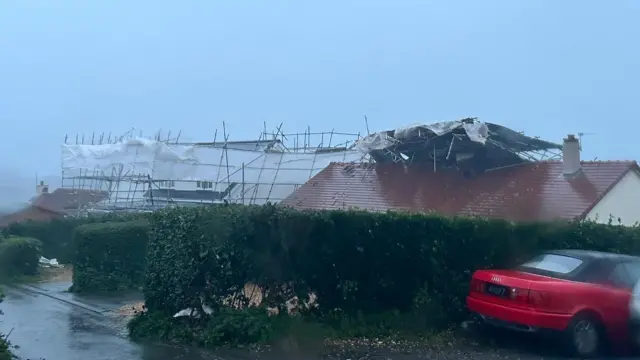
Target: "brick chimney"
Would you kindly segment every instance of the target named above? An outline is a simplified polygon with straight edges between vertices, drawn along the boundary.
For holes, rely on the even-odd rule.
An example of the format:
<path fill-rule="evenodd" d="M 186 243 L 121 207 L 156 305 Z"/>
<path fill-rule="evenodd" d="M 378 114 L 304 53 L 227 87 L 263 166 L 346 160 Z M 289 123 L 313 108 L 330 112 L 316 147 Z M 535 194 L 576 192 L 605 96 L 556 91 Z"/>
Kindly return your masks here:
<path fill-rule="evenodd" d="M 563 175 L 568 176 L 574 175 L 579 172 L 581 168 L 580 157 L 580 145 L 578 140 L 573 134 L 569 134 L 563 141 Z"/>

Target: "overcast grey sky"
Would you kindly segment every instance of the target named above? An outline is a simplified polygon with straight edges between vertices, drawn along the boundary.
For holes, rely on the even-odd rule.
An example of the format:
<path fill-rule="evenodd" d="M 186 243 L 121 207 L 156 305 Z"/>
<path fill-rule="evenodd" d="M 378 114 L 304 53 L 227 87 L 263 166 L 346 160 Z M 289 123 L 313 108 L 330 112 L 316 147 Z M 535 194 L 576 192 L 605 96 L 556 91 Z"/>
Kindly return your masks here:
<path fill-rule="evenodd" d="M 368 115 L 371 130 L 381 130 L 417 122 L 431 122 L 473 116 L 558 142 L 567 132 L 595 132 L 585 138 L 584 157 L 606 159 L 637 159 L 640 151 L 636 144 L 640 123 L 637 85 L 640 81 L 640 1 L 636 0 L 517 0 L 472 0 L 232 1 L 165 1 L 9 0 L 0 2 L 0 127 L 3 137 L 0 146 L 4 183 L 18 175 L 31 179 L 38 170 L 40 174 L 59 175 L 60 149 L 65 133 L 125 132 L 133 126 L 150 134 L 159 129 L 182 131 L 192 139 L 206 140 L 225 120 L 232 139 L 255 138 L 265 120 L 271 129 L 283 121 L 287 132 L 302 131 L 309 124 L 313 130 L 365 131 L 363 115 Z"/>

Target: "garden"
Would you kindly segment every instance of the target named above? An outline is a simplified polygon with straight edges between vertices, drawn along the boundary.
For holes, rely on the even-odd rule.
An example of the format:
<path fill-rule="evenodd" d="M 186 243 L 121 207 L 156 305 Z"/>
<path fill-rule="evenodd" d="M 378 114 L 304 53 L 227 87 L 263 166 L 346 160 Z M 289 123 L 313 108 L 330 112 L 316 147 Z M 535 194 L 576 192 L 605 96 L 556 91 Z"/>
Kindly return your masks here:
<path fill-rule="evenodd" d="M 90 293 L 140 289 L 144 292 L 145 306 L 129 324 L 131 338 L 201 346 L 209 348 L 269 344 L 294 337 L 299 344 L 349 339 L 432 339 L 456 326 L 467 317 L 464 302 L 472 272 L 480 268 L 511 266 L 544 249 L 579 248 L 633 254 L 640 254 L 640 229 L 589 222 L 516 223 L 501 220 L 400 213 L 373 213 L 361 211 L 300 211 L 272 205 L 258 206 L 221 205 L 205 207 L 167 209 L 152 213 L 63 220 L 47 223 L 16 224 L 4 230 L 5 245 L 25 252 L 11 252 L 11 271 L 25 273 L 33 272 L 33 248 L 41 248 L 44 256 L 60 258 L 74 266 L 72 291 Z"/>

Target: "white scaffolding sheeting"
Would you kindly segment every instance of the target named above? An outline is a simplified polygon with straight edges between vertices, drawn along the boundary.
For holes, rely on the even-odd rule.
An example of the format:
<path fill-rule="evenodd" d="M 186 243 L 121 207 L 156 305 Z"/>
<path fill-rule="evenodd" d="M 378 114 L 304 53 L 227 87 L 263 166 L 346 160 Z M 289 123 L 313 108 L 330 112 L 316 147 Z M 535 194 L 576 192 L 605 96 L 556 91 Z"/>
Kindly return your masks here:
<path fill-rule="evenodd" d="M 153 201 L 177 202 L 182 197 L 188 202 L 209 202 L 224 201 L 249 204 L 259 204 L 282 201 L 297 188 L 332 162 L 360 162 L 363 157 L 362 151 L 348 150 L 328 152 L 292 152 L 233 149 L 217 146 L 193 144 L 189 145 L 161 142 L 143 138 L 134 138 L 115 144 L 87 145 L 62 145 L 62 170 L 65 177 L 75 179 L 79 184 L 82 179 L 87 179 L 100 190 L 107 190 L 111 195 L 109 202 L 113 204 L 125 202 L 134 203 Z M 222 194 L 218 197 L 200 198 L 192 194 L 197 192 L 202 195 L 203 188 L 213 193 Z M 201 182 L 209 182 L 211 187 L 201 186 Z M 170 183 L 169 188 L 162 188 L 166 183 Z M 185 192 L 193 193 L 187 197 Z"/>

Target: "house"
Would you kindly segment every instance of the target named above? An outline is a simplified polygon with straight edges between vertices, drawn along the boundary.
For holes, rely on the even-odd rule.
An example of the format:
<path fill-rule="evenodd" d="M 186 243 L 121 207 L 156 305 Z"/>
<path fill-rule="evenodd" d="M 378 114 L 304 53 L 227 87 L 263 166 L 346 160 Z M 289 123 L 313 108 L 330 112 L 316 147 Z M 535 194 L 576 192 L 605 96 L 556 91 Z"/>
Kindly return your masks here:
<path fill-rule="evenodd" d="M 427 166 L 414 166 L 408 167 L 395 163 L 373 164 L 332 163 L 289 196 L 280 204 L 300 209 L 340 209 L 357 208 L 373 211 L 396 210 L 414 212 L 437 213 L 447 215 L 467 215 L 500 218 L 516 221 L 538 221 L 558 219 L 589 219 L 606 223 L 612 216 L 615 223 L 634 225 L 640 221 L 640 169 L 635 161 L 580 161 L 580 145 L 575 137 L 570 135 L 563 141 L 561 161 L 546 161 L 528 162 L 482 172 L 473 176 L 465 176 L 456 169 L 435 171 Z"/>
<path fill-rule="evenodd" d="M 100 191 L 87 189 L 75 189 L 59 188 L 50 193 L 47 185 L 42 182 L 36 188 L 36 196 L 30 200 L 30 204 L 20 210 L 0 217 L 0 226 L 6 226 L 12 223 L 30 220 L 43 221 L 66 217 L 68 215 L 73 215 L 77 212 L 87 207 L 104 200 L 108 199 L 108 193 L 104 191 Z"/>

